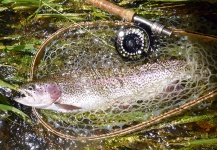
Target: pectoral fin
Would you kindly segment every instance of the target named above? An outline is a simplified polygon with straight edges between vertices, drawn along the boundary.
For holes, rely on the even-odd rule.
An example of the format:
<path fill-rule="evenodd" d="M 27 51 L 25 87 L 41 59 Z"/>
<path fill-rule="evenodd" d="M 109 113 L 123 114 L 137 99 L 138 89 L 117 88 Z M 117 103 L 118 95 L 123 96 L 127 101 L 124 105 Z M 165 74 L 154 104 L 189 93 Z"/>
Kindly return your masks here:
<path fill-rule="evenodd" d="M 64 104 L 54 103 L 49 106 L 43 109 L 45 109 L 57 111 L 64 112 L 68 112 L 75 111 L 81 109 L 81 108 L 76 106 Z"/>
<path fill-rule="evenodd" d="M 55 103 L 56 107 L 59 109 L 67 111 L 71 111 L 79 109 L 81 109 L 81 108 L 76 106 L 64 104 Z"/>

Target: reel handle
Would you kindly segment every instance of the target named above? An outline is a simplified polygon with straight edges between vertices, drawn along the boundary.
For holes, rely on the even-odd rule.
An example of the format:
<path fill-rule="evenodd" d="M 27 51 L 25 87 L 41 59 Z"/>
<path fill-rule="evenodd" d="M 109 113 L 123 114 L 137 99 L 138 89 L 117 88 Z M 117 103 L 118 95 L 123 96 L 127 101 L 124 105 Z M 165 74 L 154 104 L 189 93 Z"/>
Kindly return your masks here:
<path fill-rule="evenodd" d="M 113 14 L 120 16 L 120 17 L 125 19 L 130 22 L 134 21 L 133 20 L 133 18 L 135 14 L 135 12 L 130 10 L 125 9 L 112 3 L 105 0 L 85 0 L 89 3 L 101 9 Z"/>

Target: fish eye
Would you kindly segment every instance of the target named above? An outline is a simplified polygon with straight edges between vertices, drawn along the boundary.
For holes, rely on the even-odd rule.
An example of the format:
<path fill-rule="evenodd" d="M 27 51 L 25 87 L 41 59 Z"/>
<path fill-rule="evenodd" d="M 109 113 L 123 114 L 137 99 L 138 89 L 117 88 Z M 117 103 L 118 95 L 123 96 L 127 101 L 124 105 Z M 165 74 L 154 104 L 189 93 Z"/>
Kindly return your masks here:
<path fill-rule="evenodd" d="M 33 85 L 29 85 L 28 90 L 34 90 L 35 86 Z"/>

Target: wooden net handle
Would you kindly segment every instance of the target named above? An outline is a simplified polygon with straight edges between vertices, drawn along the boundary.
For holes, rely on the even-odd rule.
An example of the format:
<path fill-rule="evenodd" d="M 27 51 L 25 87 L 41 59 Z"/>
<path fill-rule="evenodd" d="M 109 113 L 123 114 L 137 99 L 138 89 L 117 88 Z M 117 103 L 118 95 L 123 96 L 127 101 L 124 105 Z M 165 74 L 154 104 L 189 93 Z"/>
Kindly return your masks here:
<path fill-rule="evenodd" d="M 128 21 L 132 22 L 133 20 L 133 18 L 135 14 L 135 12 L 130 10 L 125 9 L 114 4 L 105 0 L 85 0 L 89 3 L 101 9 L 116 15 L 120 16 L 122 18 L 126 19 Z"/>

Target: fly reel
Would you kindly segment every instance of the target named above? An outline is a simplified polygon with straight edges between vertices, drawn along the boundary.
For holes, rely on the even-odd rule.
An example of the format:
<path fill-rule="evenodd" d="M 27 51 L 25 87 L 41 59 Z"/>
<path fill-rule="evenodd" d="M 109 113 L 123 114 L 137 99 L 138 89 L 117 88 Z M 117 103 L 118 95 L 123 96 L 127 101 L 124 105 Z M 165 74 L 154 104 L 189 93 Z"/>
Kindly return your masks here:
<path fill-rule="evenodd" d="M 148 54 L 150 47 L 150 39 L 149 35 L 146 31 L 146 30 L 138 26 L 127 26 L 129 27 L 124 27 L 120 29 L 117 35 L 115 43 L 115 47 L 120 56 L 128 60 L 138 60 L 148 56 Z"/>

